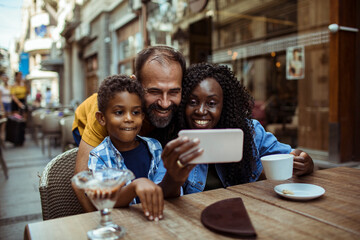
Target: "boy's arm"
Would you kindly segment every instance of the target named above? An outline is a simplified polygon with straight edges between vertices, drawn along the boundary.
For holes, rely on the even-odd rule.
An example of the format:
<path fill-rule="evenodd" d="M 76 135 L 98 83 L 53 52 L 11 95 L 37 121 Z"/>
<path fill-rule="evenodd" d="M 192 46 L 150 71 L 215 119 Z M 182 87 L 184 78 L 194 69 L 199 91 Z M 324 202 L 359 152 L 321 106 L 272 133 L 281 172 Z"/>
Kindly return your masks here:
<path fill-rule="evenodd" d="M 79 149 L 77 155 L 75 169 L 75 173 L 73 174 L 76 174 L 82 171 L 88 171 L 88 163 L 90 151 L 95 147 L 93 147 L 82 140 L 80 142 Z M 97 211 L 96 210 L 96 209 L 92 204 L 91 202 L 85 194 L 83 190 L 79 189 L 75 186 L 73 184 L 73 188 L 76 195 L 85 212 Z"/>
<path fill-rule="evenodd" d="M 120 191 L 118 194 L 118 198 L 116 202 L 114 207 L 125 207 L 129 206 L 129 205 L 136 196 L 135 190 L 135 186 L 134 182 L 131 182 L 131 183 L 123 187 L 118 191 Z"/>
<path fill-rule="evenodd" d="M 163 193 L 161 187 L 160 187 L 150 180 L 146 178 L 138 178 L 133 181 L 128 185 L 121 188 L 118 194 L 117 201 L 114 207 L 123 207 L 128 206 L 133 199 L 138 196 L 141 202 L 142 207 L 145 215 L 149 220 L 153 220 L 157 221 L 163 217 L 163 212 L 164 200 Z"/>
<path fill-rule="evenodd" d="M 86 143 L 85 141 L 81 140 L 79 146 L 78 153 L 77 153 L 75 169 L 75 174 L 76 174 L 82 171 L 88 171 L 88 164 L 90 152 L 94 147 Z"/>

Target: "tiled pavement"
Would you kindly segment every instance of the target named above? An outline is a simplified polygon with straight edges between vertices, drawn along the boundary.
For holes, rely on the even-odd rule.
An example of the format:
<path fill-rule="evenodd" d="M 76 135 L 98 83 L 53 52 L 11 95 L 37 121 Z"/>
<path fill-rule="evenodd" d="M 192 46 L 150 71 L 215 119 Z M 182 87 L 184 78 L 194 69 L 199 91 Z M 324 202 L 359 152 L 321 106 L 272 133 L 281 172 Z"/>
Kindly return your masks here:
<path fill-rule="evenodd" d="M 39 176 L 46 165 L 50 160 L 47 154 L 47 148 L 44 155 L 42 154 L 41 147 L 36 145 L 29 134 L 27 133 L 24 145 L 20 147 L 15 147 L 12 143 L 6 142 L 3 151 L 3 156 L 7 164 L 9 177 L 7 180 L 1 168 L 0 171 L 0 239 L 4 239 L 8 240 L 15 239 L 23 239 L 24 230 L 26 223 L 42 221 L 40 197 L 38 188 L 39 184 Z M 57 148 L 52 148 L 51 153 L 53 157 L 61 153 L 61 148 L 59 143 Z"/>

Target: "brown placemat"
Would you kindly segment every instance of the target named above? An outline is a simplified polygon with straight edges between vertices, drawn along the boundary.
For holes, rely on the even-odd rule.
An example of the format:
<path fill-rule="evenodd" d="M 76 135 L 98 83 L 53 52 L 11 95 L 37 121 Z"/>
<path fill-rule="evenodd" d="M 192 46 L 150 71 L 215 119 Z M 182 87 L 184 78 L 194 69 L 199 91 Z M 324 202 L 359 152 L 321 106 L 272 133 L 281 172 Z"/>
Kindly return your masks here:
<path fill-rule="evenodd" d="M 203 225 L 211 230 L 224 234 L 237 237 L 256 237 L 256 233 L 254 228 L 252 224 L 246 209 L 241 198 L 232 198 L 219 201 L 205 208 L 202 212 L 201 217 L 201 221 Z"/>

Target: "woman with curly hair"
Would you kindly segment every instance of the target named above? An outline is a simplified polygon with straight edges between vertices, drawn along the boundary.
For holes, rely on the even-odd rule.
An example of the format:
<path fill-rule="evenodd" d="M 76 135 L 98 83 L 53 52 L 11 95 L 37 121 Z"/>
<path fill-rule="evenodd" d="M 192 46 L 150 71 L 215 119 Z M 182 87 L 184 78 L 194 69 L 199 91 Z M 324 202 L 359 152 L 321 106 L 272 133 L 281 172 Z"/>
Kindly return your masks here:
<path fill-rule="evenodd" d="M 266 155 L 281 153 L 291 153 L 296 156 L 294 160 L 294 174 L 299 175 L 307 174 L 313 172 L 313 161 L 308 154 L 297 149 L 293 151 L 289 145 L 278 142 L 274 135 L 265 131 L 258 121 L 251 119 L 253 104 L 253 99 L 247 90 L 236 78 L 233 73 L 228 67 L 206 63 L 201 63 L 190 66 L 186 73 L 182 87 L 182 100 L 180 104 L 177 119 L 176 130 L 170 134 L 169 138 L 176 138 L 165 146 L 162 156 L 165 168 L 169 171 L 175 167 L 182 168 L 182 174 L 176 176 L 170 174 L 175 185 L 182 185 L 185 194 L 192 193 L 219 187 L 224 187 L 251 182 L 258 180 L 263 170 L 260 158 Z M 175 137 L 180 129 L 211 129 L 213 128 L 239 128 L 243 130 L 244 136 L 243 158 L 241 162 L 232 163 L 192 165 L 188 163 L 201 154 L 203 150 L 198 148 L 185 156 L 181 155 L 198 144 L 198 140 L 190 140 L 185 137 Z M 209 184 L 209 177 L 212 173 L 219 184 Z"/>

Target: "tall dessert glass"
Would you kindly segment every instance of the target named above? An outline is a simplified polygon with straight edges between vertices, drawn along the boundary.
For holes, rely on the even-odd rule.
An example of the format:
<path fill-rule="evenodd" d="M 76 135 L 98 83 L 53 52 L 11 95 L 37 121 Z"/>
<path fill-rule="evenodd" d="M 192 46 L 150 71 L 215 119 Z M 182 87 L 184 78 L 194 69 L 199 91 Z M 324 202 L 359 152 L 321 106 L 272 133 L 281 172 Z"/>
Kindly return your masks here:
<path fill-rule="evenodd" d="M 112 222 L 111 211 L 115 204 L 119 190 L 127 182 L 135 178 L 134 174 L 129 170 L 121 170 L 108 168 L 94 172 L 84 171 L 77 174 L 71 179 L 77 188 L 83 189 L 94 205 L 100 212 L 101 216 L 100 225 L 95 229 L 88 231 L 87 234 L 89 239 L 120 239 L 125 233 L 125 229 L 122 227 Z"/>

